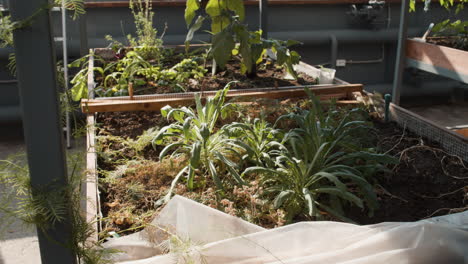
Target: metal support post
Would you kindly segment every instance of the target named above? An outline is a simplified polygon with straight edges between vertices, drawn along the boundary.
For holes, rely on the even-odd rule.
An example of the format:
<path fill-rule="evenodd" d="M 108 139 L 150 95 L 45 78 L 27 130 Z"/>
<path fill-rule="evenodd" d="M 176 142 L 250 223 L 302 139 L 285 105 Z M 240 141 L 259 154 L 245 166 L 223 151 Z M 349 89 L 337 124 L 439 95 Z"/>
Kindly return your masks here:
<path fill-rule="evenodd" d="M 34 16 L 30 25 L 14 31 L 14 38 L 17 66 L 17 74 L 20 93 L 24 132 L 27 149 L 28 162 L 32 186 L 46 188 L 54 182 L 55 188 L 67 185 L 67 174 L 63 135 L 60 119 L 55 54 L 51 29 L 50 4 L 48 0 L 12 0 L 10 6 L 13 21 L 20 21 L 30 17 L 37 11 L 42 10 Z M 69 216 L 65 216 L 65 220 L 55 224 L 47 230 L 47 234 L 38 228 L 38 236 L 42 263 L 53 264 L 76 263 L 76 257 L 70 249 L 62 246 L 70 242 L 72 229 Z"/>
<path fill-rule="evenodd" d="M 406 48 L 407 30 L 409 7 L 409 0 L 401 0 L 401 12 L 399 29 L 398 38 L 398 47 L 396 57 L 396 62 L 394 76 L 393 89 L 392 96 L 392 100 L 394 104 L 399 105 L 400 101 L 400 92 L 403 80 L 403 73 L 405 68 L 406 60 Z"/>
<path fill-rule="evenodd" d="M 264 39 L 268 38 L 268 0 L 260 0 L 259 3 L 259 26 L 262 31 L 262 36 Z"/>

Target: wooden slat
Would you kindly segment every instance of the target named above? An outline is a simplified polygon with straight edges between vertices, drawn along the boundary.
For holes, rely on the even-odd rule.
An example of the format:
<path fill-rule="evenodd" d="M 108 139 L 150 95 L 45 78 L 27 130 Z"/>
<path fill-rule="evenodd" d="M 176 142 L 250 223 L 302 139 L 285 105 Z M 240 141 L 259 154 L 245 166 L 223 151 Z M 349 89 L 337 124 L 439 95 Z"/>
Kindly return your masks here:
<path fill-rule="evenodd" d="M 82 99 L 81 108 L 84 113 L 106 112 L 123 111 L 158 111 L 166 105 L 170 105 L 174 106 L 190 104 L 194 102 L 194 97 L 196 93 L 187 93 L 186 97 L 143 99 L 139 99 L 135 95 L 135 100 L 124 99 L 118 100 L 94 99 Z M 244 98 L 268 98 L 272 99 L 285 98 L 294 98 L 307 96 L 302 86 L 294 89 L 276 90 L 263 91 L 247 92 L 240 94 L 236 91 L 232 91 L 228 92 L 227 98 L 241 97 Z M 326 87 L 309 88 L 313 93 L 325 100 L 332 98 L 343 98 L 348 99 L 348 95 L 354 92 L 362 91 L 363 87 L 362 84 L 349 84 L 345 85 L 337 85 Z M 202 98 L 209 97 L 202 95 Z"/>
<path fill-rule="evenodd" d="M 364 4 L 368 3 L 368 0 L 269 0 L 269 5 L 326 5 L 349 4 Z M 105 2 L 91 1 L 85 3 L 86 8 L 126 7 L 130 6 L 128 1 L 107 1 Z M 186 0 L 159 0 L 157 1 L 151 1 L 154 6 L 186 6 Z M 258 1 L 252 0 L 244 1 L 245 5 L 258 5 Z M 387 0 L 386 3 L 401 3 L 401 0 Z"/>
<path fill-rule="evenodd" d="M 87 79 L 88 97 L 89 98 L 94 98 L 94 90 L 95 86 L 94 75 L 94 55 L 93 57 L 94 52 L 93 49 L 90 49 L 89 55 L 90 53 L 89 59 Z"/>
<path fill-rule="evenodd" d="M 465 137 L 466 138 L 468 138 L 468 128 L 464 128 L 466 129 L 462 129 L 452 130 L 455 132 Z"/>
<path fill-rule="evenodd" d="M 468 52 L 466 51 L 451 48 L 432 44 L 409 39 L 408 38 L 407 43 L 406 57 L 411 59 L 425 63 L 431 65 L 449 70 L 458 73 L 465 75 L 468 75 Z"/>
<path fill-rule="evenodd" d="M 390 103 L 390 113 L 393 120 L 396 117 L 398 117 L 398 112 L 401 112 L 413 117 L 414 118 L 437 130 L 442 131 L 445 133 L 449 134 L 455 138 L 456 138 L 466 143 L 468 143 L 468 138 L 465 138 L 461 136 L 461 135 L 438 124 L 433 121 L 423 117 L 415 113 L 400 106 Z"/>
<path fill-rule="evenodd" d="M 98 238 L 98 230 L 97 217 L 99 205 L 98 195 L 97 188 L 97 160 L 95 146 L 95 122 L 93 113 L 92 114 L 87 115 L 87 131 L 86 144 L 87 148 L 86 159 L 86 178 L 83 184 L 84 196 L 84 212 L 86 215 L 86 219 L 88 223 L 92 224 L 93 228 L 95 232 L 89 239 L 89 243 L 97 242 Z"/>

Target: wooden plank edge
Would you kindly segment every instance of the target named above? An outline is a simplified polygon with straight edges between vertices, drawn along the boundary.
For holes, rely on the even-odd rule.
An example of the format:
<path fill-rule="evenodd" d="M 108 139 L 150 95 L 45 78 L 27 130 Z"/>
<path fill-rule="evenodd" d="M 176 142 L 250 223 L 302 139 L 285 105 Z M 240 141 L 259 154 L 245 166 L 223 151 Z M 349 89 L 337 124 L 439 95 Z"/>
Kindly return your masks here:
<path fill-rule="evenodd" d="M 366 0 L 308 0 L 269 0 L 269 5 L 321 5 L 360 4 L 368 3 L 369 2 Z M 108 1 L 104 2 L 98 1 L 88 1 L 84 4 L 86 8 L 101 8 L 124 7 L 128 7 L 130 2 L 126 1 Z M 164 6 L 175 7 L 179 6 L 184 7 L 186 6 L 186 0 L 161 1 L 162 0 L 156 1 L 151 1 L 153 6 L 157 6 L 164 7 Z M 258 1 L 252 0 L 244 1 L 245 5 L 258 5 Z M 386 3 L 401 3 L 401 0 L 387 0 Z"/>
<path fill-rule="evenodd" d="M 88 239 L 89 243 L 93 246 L 98 240 L 99 229 L 98 226 L 98 222 L 99 201 L 97 185 L 97 159 L 95 147 L 95 118 L 93 114 L 88 114 L 87 117 L 86 156 L 86 177 L 83 183 L 85 204 L 85 209 L 84 211 L 87 223 L 91 224 L 94 231 L 93 235 Z"/>
<path fill-rule="evenodd" d="M 415 113 L 400 106 L 390 103 L 390 111 L 391 119 L 393 120 L 392 116 L 395 110 L 396 109 L 415 118 L 420 120 L 430 126 L 436 129 L 443 131 L 460 140 L 466 143 L 468 143 L 468 138 L 464 137 L 459 134 L 440 125 L 434 122 Z"/>
<path fill-rule="evenodd" d="M 111 100 L 82 100 L 81 107 L 83 113 L 107 112 L 122 111 L 157 111 L 166 105 L 173 105 L 171 106 L 184 105 L 193 103 L 195 97 L 183 98 L 168 98 L 144 100 L 121 100 L 117 101 Z M 296 90 L 283 90 L 260 92 L 253 92 L 242 94 L 229 94 L 228 92 L 227 98 L 268 98 L 272 99 L 305 97 L 307 95 L 303 89 L 298 89 Z M 338 98 L 342 98 L 349 99 L 351 93 L 362 91 L 362 85 L 358 84 L 354 85 L 349 85 L 315 89 L 311 89 L 312 92 L 323 99 Z"/>
<path fill-rule="evenodd" d="M 468 128 L 465 128 L 461 129 L 455 129 L 450 131 L 452 131 L 463 136 L 464 138 L 468 138 Z"/>
<path fill-rule="evenodd" d="M 88 71 L 87 78 L 88 76 L 87 80 L 88 98 L 94 98 L 94 90 L 95 86 L 94 75 L 94 58 L 93 53 L 94 55 L 94 50 L 90 48 L 89 57 Z"/>
<path fill-rule="evenodd" d="M 468 51 L 452 48 L 448 47 L 420 41 L 413 39 L 407 39 L 406 57 L 415 61 L 450 71 L 462 75 L 468 75 Z M 437 74 L 437 71 L 433 73 Z"/>

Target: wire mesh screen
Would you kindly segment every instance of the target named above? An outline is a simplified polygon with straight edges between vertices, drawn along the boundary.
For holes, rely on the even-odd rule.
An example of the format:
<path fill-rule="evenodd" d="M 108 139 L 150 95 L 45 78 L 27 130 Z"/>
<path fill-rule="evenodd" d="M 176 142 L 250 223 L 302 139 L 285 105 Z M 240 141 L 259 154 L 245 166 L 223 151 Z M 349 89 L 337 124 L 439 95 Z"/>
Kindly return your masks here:
<path fill-rule="evenodd" d="M 396 122 L 402 127 L 404 127 L 416 134 L 438 143 L 445 149 L 447 153 L 457 156 L 468 162 L 468 139 L 449 130 L 419 116 L 409 111 L 395 105 L 391 104 L 390 109 L 391 119 Z"/>

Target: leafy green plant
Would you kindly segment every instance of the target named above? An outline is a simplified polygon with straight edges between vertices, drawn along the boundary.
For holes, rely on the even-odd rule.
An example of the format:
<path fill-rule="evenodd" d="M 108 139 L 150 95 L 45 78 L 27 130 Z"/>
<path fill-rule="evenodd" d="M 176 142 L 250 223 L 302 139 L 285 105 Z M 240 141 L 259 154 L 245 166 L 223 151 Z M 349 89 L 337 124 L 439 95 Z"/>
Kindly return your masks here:
<path fill-rule="evenodd" d="M 180 90 L 184 91 L 187 90 L 183 87 L 183 83 L 190 79 L 200 79 L 204 77 L 207 71 L 203 66 L 199 66 L 196 60 L 190 58 L 186 58 L 169 69 L 160 70 L 160 67 L 155 67 L 145 68 L 138 71 L 138 74 L 142 75 L 148 81 L 154 81 L 157 85 L 166 86 L 171 86 L 175 91 Z"/>
<path fill-rule="evenodd" d="M 214 97 L 206 99 L 204 106 L 198 93 L 195 98 L 196 104 L 195 110 L 186 107 L 178 108 L 174 108 L 167 106 L 161 109 L 162 115 L 168 119 L 173 118 L 175 122 L 161 129 L 159 134 L 154 139 L 153 144 L 156 146 L 172 140 L 160 153 L 160 159 L 162 159 L 172 151 L 171 157 L 177 155 L 187 155 L 189 158 L 189 164 L 181 170 L 172 183 L 171 187 L 166 199 L 170 198 L 171 193 L 176 184 L 182 176 L 186 175 L 188 188 L 193 189 L 195 185 L 194 180 L 196 171 L 198 171 L 203 175 L 210 175 L 219 190 L 223 190 L 223 185 L 220 174 L 226 171 L 240 184 L 245 184 L 238 172 L 238 164 L 231 159 L 240 156 L 239 148 L 231 139 L 227 138 L 222 130 L 216 130 L 215 125 L 220 116 L 225 116 L 230 105 L 225 103 L 225 98 L 229 89 L 230 83 L 222 90 L 218 91 Z"/>
<path fill-rule="evenodd" d="M 68 185 L 64 186 L 53 182 L 51 184 L 39 186 L 33 186 L 30 180 L 28 167 L 24 163 L 24 157 L 20 156 L 0 161 L 0 184 L 2 188 L 0 191 L 0 211 L 3 213 L 2 224 L 8 223 L 8 219 L 18 219 L 27 225 L 34 225 L 46 234 L 48 233 L 53 226 L 66 220 L 71 221 L 72 229 L 70 240 L 61 246 L 71 249 L 83 263 L 92 264 L 110 263 L 110 255 L 116 251 L 103 248 L 99 243 L 95 243 L 90 240 L 91 236 L 96 235 L 92 223 L 88 223 L 82 213 L 80 205 L 82 201 L 81 190 L 83 176 L 83 155 L 72 155 L 68 160 L 68 165 L 71 171 L 69 178 Z M 60 242 L 52 240 L 55 244 Z M 64 218 L 67 214 L 69 218 Z M 52 239 L 49 235 L 47 239 Z"/>
<path fill-rule="evenodd" d="M 210 0 L 207 4 L 205 10 L 211 22 L 212 43 L 211 52 L 218 67 L 223 68 L 233 55 L 241 54 L 242 72 L 247 74 L 247 76 L 252 77 L 256 76 L 256 66 L 262 61 L 267 49 L 271 49 L 276 56 L 276 64 L 284 66 L 294 78 L 298 77 L 292 65 L 299 63 L 300 57 L 297 52 L 288 50 L 290 46 L 298 44 L 300 42 L 292 41 L 283 41 L 272 39 L 266 40 L 261 38 L 261 31 L 250 32 L 246 25 L 242 23 L 245 17 L 245 10 L 243 1 L 239 0 L 233 1 L 226 1 Z M 205 17 L 200 15 L 194 23 L 193 21 L 200 8 L 200 3 L 196 0 L 188 0 L 185 12 L 186 23 L 189 30 L 186 41 L 187 46 L 193 38 L 194 33 L 202 27 Z"/>
<path fill-rule="evenodd" d="M 147 83 L 140 78 L 137 78 L 137 74 L 143 69 L 152 67 L 150 63 L 141 56 L 137 52 L 133 51 L 129 51 L 124 58 L 116 62 L 109 64 L 104 70 L 104 72 L 112 72 L 104 77 L 103 89 L 99 89 L 95 91 L 101 96 L 127 95 L 130 81 L 136 85 L 142 85 Z"/>
<path fill-rule="evenodd" d="M 17 29 L 28 27 L 33 21 L 36 16 L 42 13 L 55 6 L 62 6 L 62 0 L 54 0 L 53 4 L 42 7 L 35 11 L 32 15 L 21 21 L 11 21 L 11 15 L 6 16 L 2 13 L 0 13 L 0 48 L 10 47 L 14 47 L 13 36 L 13 31 Z M 84 0 L 63 0 L 65 9 L 73 12 L 73 19 L 77 19 L 80 15 L 85 14 Z M 14 52 L 9 55 L 9 62 L 7 66 L 13 76 L 16 76 L 16 58 Z"/>
<path fill-rule="evenodd" d="M 458 13 L 462 10 L 463 10 L 466 3 L 468 3 L 468 0 L 460 0 L 456 1 L 452 0 L 438 0 L 439 4 L 446 9 L 449 10 L 454 7 L 456 7 L 456 11 L 454 12 Z M 432 1 L 430 0 L 422 0 L 420 1 L 424 3 L 424 11 L 429 11 L 430 6 Z M 409 6 L 410 8 L 411 13 L 412 12 L 416 11 L 416 6 L 417 0 L 410 0 Z"/>
<path fill-rule="evenodd" d="M 88 74 L 90 70 L 89 63 L 89 57 L 94 55 L 94 59 L 97 63 L 99 61 L 105 65 L 105 61 L 100 57 L 96 56 L 92 53 L 91 53 L 81 58 L 76 60 L 69 65 L 70 68 L 77 67 L 82 69 L 75 75 L 71 81 L 72 86 L 71 91 L 71 96 L 74 101 L 79 101 L 83 98 L 88 98 Z M 92 70 L 99 73 L 104 77 L 104 68 L 95 66 Z"/>
<path fill-rule="evenodd" d="M 131 34 L 127 35 L 127 39 L 128 43 L 138 55 L 148 61 L 155 60 L 159 63 L 163 56 L 163 40 L 162 40 L 164 33 L 160 36 L 158 36 L 158 31 L 153 25 L 154 12 L 152 10 L 152 4 L 150 0 L 130 0 L 129 6 L 133 16 L 136 29 L 136 37 L 133 37 Z M 113 39 L 112 35 L 105 35 L 106 40 L 110 42 L 110 47 L 116 52 L 120 49 L 125 47 L 125 45 Z"/>
<path fill-rule="evenodd" d="M 298 126 L 285 135 L 285 147 L 275 151 L 275 162 L 273 167 L 254 166 L 246 169 L 243 174 L 259 173 L 263 175 L 263 182 L 267 187 L 264 191 L 275 195 L 274 204 L 276 208 L 282 207 L 287 211 L 289 219 L 305 212 L 308 216 L 321 219 L 324 211 L 333 216 L 350 222 L 344 215 L 343 203 L 353 204 L 361 208 L 367 205 L 370 213 L 377 207 L 377 200 L 371 184 L 366 180 L 366 176 L 358 167 L 364 163 L 398 163 L 393 157 L 376 153 L 371 150 L 359 150 L 359 146 L 353 144 L 352 132 L 361 129 L 365 131 L 370 129 L 363 120 L 351 120 L 351 115 L 359 110 L 351 111 L 339 120 L 334 120 L 333 113 L 325 115 L 317 100 L 312 97 L 312 109 L 283 116 L 279 119 L 292 119 Z M 350 190 L 350 185 L 354 187 L 359 193 Z"/>
<path fill-rule="evenodd" d="M 236 144 L 244 149 L 246 153 L 243 157 L 244 160 L 257 166 L 265 166 L 270 167 L 274 165 L 274 161 L 272 155 L 273 151 L 284 148 L 284 146 L 280 143 L 283 133 L 277 129 L 275 129 L 263 119 L 256 118 L 252 121 L 244 122 L 234 122 L 223 127 L 223 130 L 232 138 Z"/>
<path fill-rule="evenodd" d="M 440 37 L 441 36 L 453 37 L 453 40 L 449 40 L 451 44 L 452 44 L 454 48 L 463 49 L 468 49 L 468 21 L 464 21 L 458 20 L 454 21 L 447 19 L 437 24 L 433 27 L 432 32 L 434 32 L 434 36 Z"/>

